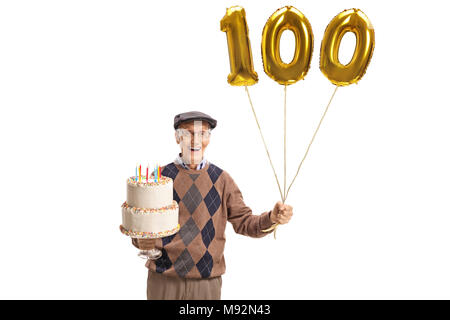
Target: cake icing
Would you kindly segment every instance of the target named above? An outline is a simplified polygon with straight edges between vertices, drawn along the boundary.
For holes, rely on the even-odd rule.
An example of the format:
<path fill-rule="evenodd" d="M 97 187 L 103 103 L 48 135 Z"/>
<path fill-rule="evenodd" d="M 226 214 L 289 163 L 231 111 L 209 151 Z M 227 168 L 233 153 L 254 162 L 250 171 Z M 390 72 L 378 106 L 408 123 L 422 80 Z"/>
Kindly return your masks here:
<path fill-rule="evenodd" d="M 127 178 L 127 200 L 122 206 L 122 220 L 121 231 L 125 234 L 135 238 L 158 238 L 168 236 L 175 233 L 179 230 L 178 217 L 178 203 L 173 198 L 173 181 L 170 177 L 161 176 L 159 181 L 149 180 L 144 179 L 140 181 L 133 177 Z"/>
<path fill-rule="evenodd" d="M 127 180 L 127 203 L 131 206 L 141 208 L 155 208 L 164 207 L 172 204 L 173 198 L 173 181 L 171 178 L 162 176 L 159 182 L 155 182 L 150 180 L 147 182 L 143 180 L 142 182 L 136 181 L 133 176 Z"/>

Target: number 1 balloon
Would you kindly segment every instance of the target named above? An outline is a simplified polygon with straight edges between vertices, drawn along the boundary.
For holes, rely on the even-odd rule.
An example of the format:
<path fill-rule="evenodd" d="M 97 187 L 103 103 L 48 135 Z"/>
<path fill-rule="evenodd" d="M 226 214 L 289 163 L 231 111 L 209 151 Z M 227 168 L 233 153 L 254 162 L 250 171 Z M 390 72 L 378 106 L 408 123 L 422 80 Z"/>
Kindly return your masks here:
<path fill-rule="evenodd" d="M 227 33 L 227 39 L 231 72 L 228 76 L 228 83 L 234 86 L 248 86 L 253 85 L 258 82 L 258 76 L 253 67 L 253 62 L 247 25 L 245 11 L 242 7 L 235 6 L 227 9 L 226 14 L 220 23 L 220 30 Z"/>

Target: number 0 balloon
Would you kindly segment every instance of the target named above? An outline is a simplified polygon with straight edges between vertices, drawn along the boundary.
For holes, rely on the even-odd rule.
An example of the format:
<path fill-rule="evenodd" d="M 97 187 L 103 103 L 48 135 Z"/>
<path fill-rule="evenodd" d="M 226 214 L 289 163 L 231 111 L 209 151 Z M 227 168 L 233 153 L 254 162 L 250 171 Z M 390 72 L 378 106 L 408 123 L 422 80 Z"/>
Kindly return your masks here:
<path fill-rule="evenodd" d="M 291 6 L 286 6 L 273 13 L 265 25 L 262 36 L 262 42 L 261 46 L 264 68 L 267 75 L 274 80 L 283 85 L 287 85 L 292 84 L 304 78 L 309 69 L 312 55 L 313 45 L 313 34 L 311 26 L 307 18 L 298 10 Z M 292 61 L 288 64 L 283 62 L 280 55 L 280 41 L 282 33 L 287 30 L 291 30 L 294 34 L 295 38 L 295 51 Z"/>
<path fill-rule="evenodd" d="M 367 16 L 361 10 L 355 9 L 349 9 L 340 13 L 330 22 L 325 31 L 321 46 L 320 64 L 320 68 L 323 74 L 334 84 L 338 86 L 344 86 L 355 83 L 361 79 L 367 68 L 373 53 L 375 40 L 374 29 Z M 356 37 L 356 47 L 351 61 L 346 66 L 340 63 L 338 57 L 340 43 L 343 37 L 348 32 L 353 32 Z"/>

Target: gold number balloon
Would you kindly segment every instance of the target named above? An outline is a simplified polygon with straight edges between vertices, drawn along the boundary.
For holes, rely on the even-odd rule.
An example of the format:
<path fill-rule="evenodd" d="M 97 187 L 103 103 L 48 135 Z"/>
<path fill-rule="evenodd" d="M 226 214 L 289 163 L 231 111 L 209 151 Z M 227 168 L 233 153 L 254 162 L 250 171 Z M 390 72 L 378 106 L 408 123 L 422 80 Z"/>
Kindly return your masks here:
<path fill-rule="evenodd" d="M 361 79 L 367 68 L 373 53 L 375 39 L 373 27 L 368 18 L 360 9 L 349 9 L 340 13 L 330 22 L 325 31 L 321 46 L 320 63 L 320 68 L 323 74 L 334 84 L 338 86 L 344 86 L 355 83 Z M 356 45 L 353 56 L 350 62 L 346 65 L 341 64 L 338 58 L 340 43 L 346 32 L 353 32 L 356 37 Z"/>
<path fill-rule="evenodd" d="M 241 6 L 235 6 L 227 9 L 225 16 L 221 20 L 220 25 L 221 31 L 226 31 L 228 47 L 231 73 L 228 76 L 228 83 L 235 86 L 249 86 L 258 82 L 258 75 L 254 70 L 247 24 L 246 20 L 245 11 Z"/>
<path fill-rule="evenodd" d="M 312 55 L 313 45 L 313 34 L 311 26 L 306 17 L 298 10 L 291 6 L 286 6 L 273 13 L 265 25 L 262 36 L 262 43 L 261 45 L 264 69 L 268 76 L 279 83 L 285 85 L 290 85 L 304 78 L 309 69 Z M 287 64 L 282 61 L 280 54 L 280 41 L 282 33 L 287 29 L 293 31 L 295 38 L 295 50 L 293 58 L 291 62 Z"/>

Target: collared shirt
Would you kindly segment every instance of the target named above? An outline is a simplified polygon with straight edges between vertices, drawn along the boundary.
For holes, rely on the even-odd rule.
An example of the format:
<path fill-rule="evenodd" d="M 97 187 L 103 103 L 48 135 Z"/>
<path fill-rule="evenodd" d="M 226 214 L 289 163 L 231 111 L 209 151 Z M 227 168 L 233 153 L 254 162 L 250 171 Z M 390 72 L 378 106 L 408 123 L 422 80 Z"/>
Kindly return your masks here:
<path fill-rule="evenodd" d="M 174 161 L 174 163 L 181 165 L 184 168 L 189 170 L 191 168 L 186 164 L 185 164 L 181 156 L 181 153 L 179 153 L 179 154 Z M 207 161 L 205 157 L 203 157 L 202 161 L 197 165 L 196 170 L 199 170 L 203 168 L 207 163 Z"/>

